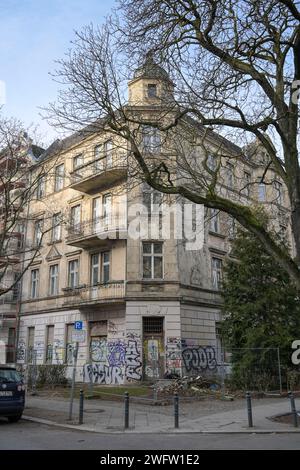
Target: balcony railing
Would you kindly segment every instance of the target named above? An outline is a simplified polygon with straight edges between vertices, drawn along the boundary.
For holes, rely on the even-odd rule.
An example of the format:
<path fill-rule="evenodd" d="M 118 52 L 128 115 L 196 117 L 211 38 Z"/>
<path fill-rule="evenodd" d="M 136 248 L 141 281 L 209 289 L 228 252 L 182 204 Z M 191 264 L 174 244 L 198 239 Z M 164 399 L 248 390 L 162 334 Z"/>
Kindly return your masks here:
<path fill-rule="evenodd" d="M 118 155 L 112 154 L 110 155 L 105 155 L 84 164 L 77 168 L 70 174 L 71 180 L 70 184 L 72 188 L 87 193 L 91 193 L 104 187 L 109 187 L 125 177 L 127 173 L 127 159 L 125 155 Z"/>
<path fill-rule="evenodd" d="M 93 286 L 84 287 L 75 289 L 65 290 L 67 297 L 65 301 L 65 305 L 73 305 L 92 304 L 108 300 L 112 301 L 124 298 L 125 294 L 125 281 L 111 281 L 104 284 L 100 284 Z"/>
<path fill-rule="evenodd" d="M 77 242 L 81 245 L 100 242 L 102 240 L 112 239 L 113 240 L 126 237 L 127 226 L 126 217 L 124 216 L 108 215 L 83 222 L 79 224 L 72 225 L 68 227 L 67 244 L 73 244 Z"/>

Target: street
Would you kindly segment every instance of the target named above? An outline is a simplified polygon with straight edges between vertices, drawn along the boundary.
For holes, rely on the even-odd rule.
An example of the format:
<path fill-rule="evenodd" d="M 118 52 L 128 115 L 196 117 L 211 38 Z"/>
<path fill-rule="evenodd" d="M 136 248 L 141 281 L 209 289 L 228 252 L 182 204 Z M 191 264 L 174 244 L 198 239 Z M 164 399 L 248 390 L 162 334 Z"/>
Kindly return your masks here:
<path fill-rule="evenodd" d="M 121 449 L 132 450 L 138 449 L 153 450 L 169 450 L 173 449 L 182 450 L 244 450 L 248 449 L 285 450 L 300 450 L 299 435 L 291 433 L 273 434 L 225 434 L 173 434 L 102 434 L 62 429 L 30 422 L 23 420 L 15 424 L 10 424 L 4 419 L 0 419 L 0 450 L 113 450 Z"/>

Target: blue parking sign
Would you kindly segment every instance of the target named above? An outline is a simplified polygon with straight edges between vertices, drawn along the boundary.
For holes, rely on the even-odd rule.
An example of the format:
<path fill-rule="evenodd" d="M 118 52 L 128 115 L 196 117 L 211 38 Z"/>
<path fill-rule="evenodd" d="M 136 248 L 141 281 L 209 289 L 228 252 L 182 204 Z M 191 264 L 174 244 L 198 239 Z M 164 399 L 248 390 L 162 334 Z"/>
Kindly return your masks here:
<path fill-rule="evenodd" d="M 75 331 L 76 330 L 82 330 L 83 326 L 83 322 L 81 321 L 76 321 L 74 324 Z"/>

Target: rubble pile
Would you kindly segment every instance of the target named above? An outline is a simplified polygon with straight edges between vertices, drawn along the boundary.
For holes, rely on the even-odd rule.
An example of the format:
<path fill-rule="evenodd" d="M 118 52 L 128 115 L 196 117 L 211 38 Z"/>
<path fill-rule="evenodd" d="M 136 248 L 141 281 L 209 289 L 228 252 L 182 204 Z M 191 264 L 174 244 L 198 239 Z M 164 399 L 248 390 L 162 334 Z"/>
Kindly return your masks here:
<path fill-rule="evenodd" d="M 184 377 L 177 379 L 170 380 L 160 381 L 154 386 L 158 394 L 162 396 L 169 396 L 177 393 L 181 396 L 213 396 L 217 398 L 233 399 L 232 397 L 224 396 L 222 392 L 220 383 L 216 379 L 212 377 L 205 377 L 201 376 L 193 377 L 184 376 Z"/>

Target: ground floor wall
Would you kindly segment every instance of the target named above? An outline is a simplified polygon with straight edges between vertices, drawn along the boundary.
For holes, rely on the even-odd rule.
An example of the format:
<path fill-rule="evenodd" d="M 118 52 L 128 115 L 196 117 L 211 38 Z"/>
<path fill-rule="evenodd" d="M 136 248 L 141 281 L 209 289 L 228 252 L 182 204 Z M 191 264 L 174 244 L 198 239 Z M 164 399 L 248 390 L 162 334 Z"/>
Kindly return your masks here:
<path fill-rule="evenodd" d="M 216 325 L 220 318 L 219 312 L 215 309 L 185 305 L 175 301 L 140 301 L 126 301 L 126 305 L 102 307 L 91 312 L 82 312 L 75 310 L 27 315 L 21 317 L 17 355 L 17 362 L 24 365 L 28 363 L 54 365 L 65 365 L 70 379 L 74 363 L 75 343 L 72 336 L 75 322 L 82 321 L 85 338 L 79 345 L 76 370 L 76 380 L 97 384 L 114 385 L 131 382 L 138 382 L 144 379 L 151 379 L 180 376 L 187 373 L 196 374 L 205 369 L 213 370 L 216 364 L 218 340 L 216 333 Z"/>
<path fill-rule="evenodd" d="M 182 373 L 186 375 L 207 374 L 212 374 L 216 373 L 219 375 L 226 372 L 221 370 L 224 366 L 223 350 L 221 339 L 219 333 L 219 327 L 221 319 L 221 314 L 219 310 L 210 307 L 190 305 L 183 305 L 181 309 L 181 334 L 182 340 L 181 345 L 182 367 Z"/>

